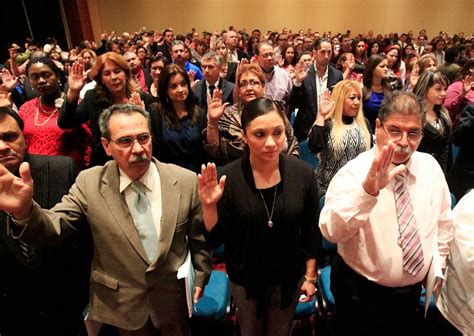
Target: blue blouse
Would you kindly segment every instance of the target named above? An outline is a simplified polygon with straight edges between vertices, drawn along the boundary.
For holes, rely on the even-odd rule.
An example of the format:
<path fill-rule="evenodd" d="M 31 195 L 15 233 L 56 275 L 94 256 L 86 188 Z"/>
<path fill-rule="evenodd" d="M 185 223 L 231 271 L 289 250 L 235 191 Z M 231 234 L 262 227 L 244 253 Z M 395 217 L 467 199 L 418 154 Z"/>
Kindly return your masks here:
<path fill-rule="evenodd" d="M 368 100 L 364 101 L 363 106 L 364 115 L 368 120 L 370 124 L 372 134 L 376 133 L 375 132 L 375 120 L 377 119 L 381 104 L 384 98 L 384 94 L 383 92 L 379 93 L 372 91 L 370 98 Z"/>

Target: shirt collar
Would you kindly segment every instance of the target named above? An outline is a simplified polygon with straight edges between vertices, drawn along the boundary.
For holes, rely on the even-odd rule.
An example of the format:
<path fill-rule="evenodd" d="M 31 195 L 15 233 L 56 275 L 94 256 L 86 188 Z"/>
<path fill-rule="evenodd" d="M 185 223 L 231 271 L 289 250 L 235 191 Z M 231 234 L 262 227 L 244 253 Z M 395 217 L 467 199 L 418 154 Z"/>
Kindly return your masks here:
<path fill-rule="evenodd" d="M 315 60 L 314 62 L 314 67 L 316 74 L 316 76 L 320 76 L 318 74 L 317 64 Z M 325 73 L 323 77 L 323 79 L 328 77 L 328 74 L 329 64 L 326 68 Z"/>
<path fill-rule="evenodd" d="M 216 87 L 214 88 L 219 88 L 220 80 L 220 78 L 218 78 L 214 85 Z M 208 89 L 211 84 L 206 80 L 205 79 L 206 86 Z"/>
<path fill-rule="evenodd" d="M 147 190 L 152 191 L 153 189 L 153 169 L 149 169 L 151 166 L 151 162 L 149 168 L 145 173 L 138 181 L 142 183 L 146 188 Z M 132 182 L 134 182 L 120 167 L 119 170 L 119 177 L 120 183 L 119 190 L 121 194 L 127 187 L 129 187 Z M 157 169 L 154 169 L 155 170 L 157 171 Z"/>

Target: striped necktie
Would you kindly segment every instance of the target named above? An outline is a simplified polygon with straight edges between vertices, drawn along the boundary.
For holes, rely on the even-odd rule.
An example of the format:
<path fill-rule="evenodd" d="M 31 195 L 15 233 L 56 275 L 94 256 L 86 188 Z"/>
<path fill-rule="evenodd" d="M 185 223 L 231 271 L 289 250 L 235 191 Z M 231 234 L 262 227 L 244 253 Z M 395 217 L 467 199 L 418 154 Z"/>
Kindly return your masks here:
<path fill-rule="evenodd" d="M 405 178 L 405 174 L 401 174 L 395 177 L 395 186 L 394 191 L 397 215 L 399 226 L 399 236 L 398 243 L 402 249 L 403 253 L 403 269 L 413 276 L 416 276 L 419 271 L 423 268 L 424 264 L 423 250 L 414 212 L 410 196 L 406 188 Z"/>
<path fill-rule="evenodd" d="M 136 181 L 131 183 L 131 188 L 136 192 L 136 196 L 131 212 L 133 218 L 140 238 L 148 258 L 152 262 L 158 257 L 158 238 L 152 214 L 150 202 L 144 191 L 144 185 L 140 182 Z"/>

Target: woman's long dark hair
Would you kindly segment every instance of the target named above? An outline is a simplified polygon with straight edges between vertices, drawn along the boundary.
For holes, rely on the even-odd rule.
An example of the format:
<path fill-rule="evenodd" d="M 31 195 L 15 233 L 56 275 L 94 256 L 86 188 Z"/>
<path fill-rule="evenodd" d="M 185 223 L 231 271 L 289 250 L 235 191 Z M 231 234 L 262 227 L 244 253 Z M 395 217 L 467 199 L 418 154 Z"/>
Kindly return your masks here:
<path fill-rule="evenodd" d="M 181 124 L 174 108 L 173 103 L 169 97 L 167 92 L 169 83 L 172 77 L 179 74 L 182 75 L 186 82 L 188 90 L 188 94 L 185 100 L 185 107 L 189 117 L 190 117 L 192 123 L 196 123 L 196 110 L 197 106 L 195 102 L 195 98 L 193 94 L 189 77 L 184 69 L 175 64 L 169 64 L 163 68 L 160 74 L 158 84 L 159 92 L 160 110 L 163 118 L 167 126 L 174 129 L 181 129 Z"/>
<path fill-rule="evenodd" d="M 295 47 L 291 45 L 292 46 L 288 45 L 290 46 L 286 46 L 284 50 L 282 52 L 282 54 L 281 54 L 284 61 L 284 66 L 290 66 L 288 65 L 295 66 L 298 62 L 299 57 Z M 286 59 L 286 52 L 288 48 L 292 48 L 294 52 L 294 55 L 292 60 L 291 63 L 288 63 Z"/>
<path fill-rule="evenodd" d="M 385 55 L 377 54 L 373 54 L 368 60 L 365 67 L 363 80 L 364 88 L 363 92 L 364 100 L 369 99 L 372 91 L 373 79 L 373 75 L 376 68 L 382 61 L 386 59 Z M 386 79 L 382 79 L 382 86 L 385 94 L 391 91 L 390 87 Z"/>

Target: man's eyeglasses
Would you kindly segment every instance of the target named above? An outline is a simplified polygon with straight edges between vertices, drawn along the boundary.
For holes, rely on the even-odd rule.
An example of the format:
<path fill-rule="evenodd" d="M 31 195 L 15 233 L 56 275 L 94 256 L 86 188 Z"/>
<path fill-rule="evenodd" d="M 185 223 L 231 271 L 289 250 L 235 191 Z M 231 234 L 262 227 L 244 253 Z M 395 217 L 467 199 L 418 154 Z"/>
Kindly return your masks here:
<path fill-rule="evenodd" d="M 141 146 L 146 145 L 150 143 L 151 139 L 151 134 L 149 133 L 142 133 L 135 136 L 127 136 L 121 137 L 115 140 L 109 140 L 112 142 L 116 144 L 120 147 L 123 148 L 129 148 L 133 146 L 136 140 Z"/>
<path fill-rule="evenodd" d="M 242 81 L 238 84 L 240 88 L 243 88 L 248 86 L 249 84 L 250 86 L 250 87 L 254 88 L 256 86 L 260 85 L 261 83 L 260 81 L 250 80 L 251 81 L 246 82 L 248 81 Z"/>
<path fill-rule="evenodd" d="M 382 123 L 381 126 L 384 131 L 388 136 L 390 140 L 394 141 L 398 141 L 402 139 L 404 134 L 406 134 L 409 141 L 417 142 L 418 141 L 423 137 L 423 132 L 420 128 L 420 130 L 414 130 L 406 132 L 398 130 L 399 129 L 390 129 L 386 130 Z"/>

